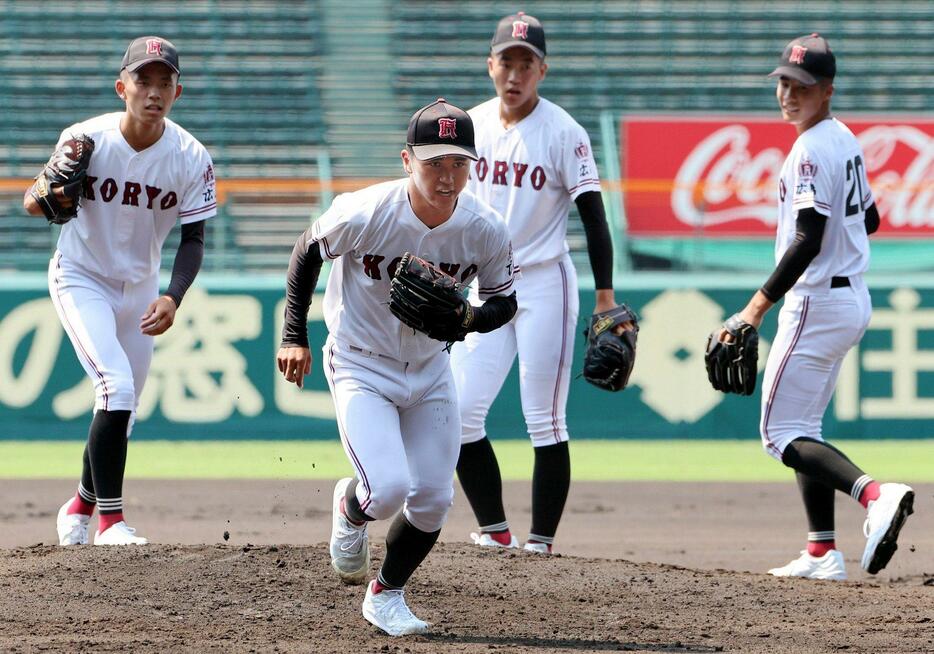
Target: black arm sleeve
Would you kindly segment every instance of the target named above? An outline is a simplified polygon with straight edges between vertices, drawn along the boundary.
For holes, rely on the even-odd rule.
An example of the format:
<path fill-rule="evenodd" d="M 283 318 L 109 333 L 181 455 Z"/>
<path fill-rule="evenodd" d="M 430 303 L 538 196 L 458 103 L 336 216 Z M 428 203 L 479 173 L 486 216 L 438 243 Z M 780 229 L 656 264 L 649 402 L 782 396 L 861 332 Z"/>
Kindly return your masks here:
<path fill-rule="evenodd" d="M 865 212 L 864 223 L 867 235 L 870 235 L 876 232 L 879 228 L 881 222 L 879 212 L 874 202 Z"/>
<path fill-rule="evenodd" d="M 481 306 L 473 308 L 474 316 L 469 331 L 474 331 L 482 333 L 487 333 L 504 325 L 512 319 L 517 310 L 517 301 L 515 292 L 508 296 L 497 295 L 490 298 Z"/>
<path fill-rule="evenodd" d="M 200 269 L 203 260 L 204 248 L 205 220 L 185 224 L 181 228 L 181 238 L 174 262 L 169 285 L 165 295 L 170 296 L 178 308 L 185 294 L 190 287 Z"/>
<path fill-rule="evenodd" d="M 576 199 L 575 203 L 579 211 L 584 229 L 587 243 L 589 259 L 593 273 L 596 289 L 612 289 L 613 255 L 613 248 L 601 193 L 597 191 L 591 191 L 580 194 Z"/>
<path fill-rule="evenodd" d="M 809 208 L 798 211 L 796 221 L 796 235 L 794 240 L 787 250 L 772 274 L 762 287 L 761 291 L 771 302 L 775 303 L 785 295 L 797 281 L 814 258 L 819 254 L 826 221 L 826 217 L 818 212 L 813 208 Z"/>
<path fill-rule="evenodd" d="M 318 242 L 312 242 L 309 246 L 310 230 L 301 234 L 296 243 L 291 256 L 288 271 L 286 301 L 281 347 L 308 347 L 307 322 L 307 315 L 323 262 Z"/>

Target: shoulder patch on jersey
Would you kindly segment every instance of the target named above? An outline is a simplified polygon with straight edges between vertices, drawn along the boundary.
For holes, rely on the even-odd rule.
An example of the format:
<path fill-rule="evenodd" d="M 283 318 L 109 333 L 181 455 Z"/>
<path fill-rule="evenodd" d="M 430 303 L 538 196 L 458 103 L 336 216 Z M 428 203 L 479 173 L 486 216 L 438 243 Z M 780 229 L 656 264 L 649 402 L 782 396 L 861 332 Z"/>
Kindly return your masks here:
<path fill-rule="evenodd" d="M 589 157 L 589 147 L 583 141 L 579 141 L 577 145 L 574 150 L 575 154 L 579 159 L 583 159 Z"/>
<path fill-rule="evenodd" d="M 799 176 L 803 179 L 811 179 L 816 176 L 817 170 L 817 165 L 812 162 L 809 158 L 805 157 L 799 164 Z"/>

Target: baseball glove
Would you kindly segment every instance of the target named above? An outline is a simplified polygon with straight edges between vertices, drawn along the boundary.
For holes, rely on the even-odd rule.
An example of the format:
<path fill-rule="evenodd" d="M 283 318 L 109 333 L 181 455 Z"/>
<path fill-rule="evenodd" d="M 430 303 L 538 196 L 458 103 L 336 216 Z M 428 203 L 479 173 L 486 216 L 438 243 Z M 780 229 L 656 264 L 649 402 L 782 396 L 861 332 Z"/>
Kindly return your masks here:
<path fill-rule="evenodd" d="M 473 310 L 465 297 L 463 287 L 451 276 L 436 268 L 426 260 L 406 252 L 397 267 L 390 286 L 389 309 L 401 322 L 439 341 L 450 342 L 464 340 L 473 318 Z"/>
<path fill-rule="evenodd" d="M 77 215 L 79 203 L 95 143 L 91 138 L 85 135 L 78 135 L 65 141 L 53 154 L 37 177 L 30 193 L 41 208 L 48 221 L 55 224 L 65 224 Z M 71 207 L 63 207 L 59 198 L 54 191 L 60 187 L 64 196 L 71 200 Z"/>
<path fill-rule="evenodd" d="M 623 304 L 608 311 L 597 313 L 592 316 L 589 328 L 584 333 L 587 343 L 584 359 L 584 369 L 582 374 L 586 381 L 607 391 L 620 391 L 626 387 L 635 362 L 637 336 L 638 332 L 638 318 L 627 305 Z M 626 329 L 620 334 L 616 334 L 616 327 L 630 320 L 634 326 L 630 329 Z"/>
<path fill-rule="evenodd" d="M 738 314 L 734 314 L 719 328 L 713 331 L 708 338 L 705 359 L 706 368 L 709 380 L 714 389 L 727 393 L 736 393 L 742 395 L 751 395 L 755 390 L 758 356 L 758 332 L 754 327 L 741 319 Z M 719 341 L 721 329 L 732 335 L 732 341 L 728 343 Z"/>

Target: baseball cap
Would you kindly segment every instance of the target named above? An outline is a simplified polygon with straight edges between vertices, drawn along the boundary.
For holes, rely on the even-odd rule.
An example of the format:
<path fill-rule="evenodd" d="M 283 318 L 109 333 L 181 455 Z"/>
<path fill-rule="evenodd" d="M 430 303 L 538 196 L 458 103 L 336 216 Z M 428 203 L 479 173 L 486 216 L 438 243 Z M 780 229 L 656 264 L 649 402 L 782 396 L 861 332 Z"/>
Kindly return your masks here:
<path fill-rule="evenodd" d="M 518 13 L 504 17 L 499 21 L 491 43 L 491 52 L 496 55 L 511 47 L 525 47 L 541 58 L 545 58 L 546 48 L 544 30 L 542 24 L 537 18 L 527 15 L 523 12 Z"/>
<path fill-rule="evenodd" d="M 474 130 L 472 120 L 465 111 L 449 103 L 442 97 L 434 102 L 418 110 L 411 118 L 408 127 L 406 144 L 411 147 L 416 158 L 420 160 L 427 160 L 449 155 L 462 155 L 477 161 L 478 157 L 475 147 Z"/>
<path fill-rule="evenodd" d="M 130 43 L 123 58 L 121 69 L 125 69 L 132 72 L 147 64 L 154 62 L 161 62 L 173 69 L 176 73 L 180 74 L 179 61 L 176 47 L 169 40 L 156 36 L 143 36 L 135 39 Z"/>
<path fill-rule="evenodd" d="M 816 33 L 794 39 L 786 46 L 781 56 L 779 66 L 767 77 L 776 77 L 783 76 L 791 78 L 807 85 L 812 85 L 823 79 L 833 80 L 836 71 L 835 58 L 827 41 Z"/>

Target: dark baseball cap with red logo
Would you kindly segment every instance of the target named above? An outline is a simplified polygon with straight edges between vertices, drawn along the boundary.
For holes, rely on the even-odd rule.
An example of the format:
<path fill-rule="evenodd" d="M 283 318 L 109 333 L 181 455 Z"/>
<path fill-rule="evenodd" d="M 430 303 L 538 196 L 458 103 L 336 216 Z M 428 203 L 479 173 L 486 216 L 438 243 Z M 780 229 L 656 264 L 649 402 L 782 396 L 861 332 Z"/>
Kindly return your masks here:
<path fill-rule="evenodd" d="M 523 47 L 529 49 L 540 58 L 544 58 L 546 54 L 545 36 L 543 26 L 537 18 L 527 15 L 522 12 L 504 17 L 499 21 L 491 43 L 491 54 L 498 54 L 511 47 Z"/>
<path fill-rule="evenodd" d="M 786 46 L 781 56 L 779 66 L 767 77 L 787 77 L 798 81 L 806 85 L 813 85 L 822 80 L 833 80 L 836 71 L 835 58 L 826 39 L 815 33 L 794 39 Z"/>
<path fill-rule="evenodd" d="M 464 156 L 474 160 L 479 159 L 475 147 L 474 127 L 471 119 L 465 111 L 449 103 L 442 97 L 434 102 L 418 110 L 412 117 L 409 123 L 406 143 L 412 150 L 418 160 L 427 160 L 450 155 Z"/>
<path fill-rule="evenodd" d="M 130 43 L 124 56 L 121 68 L 133 72 L 149 63 L 160 62 L 168 66 L 180 75 L 179 61 L 176 47 L 169 40 L 156 36 L 144 36 L 135 39 Z"/>

